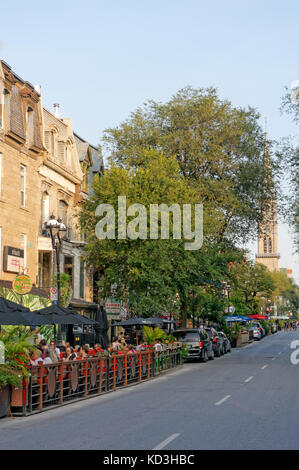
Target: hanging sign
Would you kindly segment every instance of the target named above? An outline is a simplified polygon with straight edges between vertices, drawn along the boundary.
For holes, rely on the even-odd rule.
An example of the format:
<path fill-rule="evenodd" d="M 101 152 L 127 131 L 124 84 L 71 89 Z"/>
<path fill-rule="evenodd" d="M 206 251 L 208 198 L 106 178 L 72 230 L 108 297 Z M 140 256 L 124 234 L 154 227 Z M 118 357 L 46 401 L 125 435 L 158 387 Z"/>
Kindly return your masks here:
<path fill-rule="evenodd" d="M 29 276 L 22 274 L 24 275 L 19 275 L 14 279 L 13 284 L 13 291 L 18 294 L 23 295 L 27 294 L 28 293 L 32 290 L 32 282 Z"/>
<path fill-rule="evenodd" d="M 24 250 L 23 250 L 9 246 L 4 246 L 3 255 L 3 270 L 6 272 L 18 273 L 23 270 L 24 264 Z"/>

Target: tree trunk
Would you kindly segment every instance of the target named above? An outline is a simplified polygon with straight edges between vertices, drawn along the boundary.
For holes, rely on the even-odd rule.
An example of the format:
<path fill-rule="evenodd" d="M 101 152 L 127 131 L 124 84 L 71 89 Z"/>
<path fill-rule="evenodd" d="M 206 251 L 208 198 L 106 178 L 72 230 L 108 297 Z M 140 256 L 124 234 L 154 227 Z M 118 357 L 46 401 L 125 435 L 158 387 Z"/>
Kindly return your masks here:
<path fill-rule="evenodd" d="M 181 309 L 180 313 L 181 325 L 179 325 L 183 328 L 185 328 L 187 323 L 187 307 L 188 309 L 187 301 L 185 300 L 183 300 L 181 305 Z"/>

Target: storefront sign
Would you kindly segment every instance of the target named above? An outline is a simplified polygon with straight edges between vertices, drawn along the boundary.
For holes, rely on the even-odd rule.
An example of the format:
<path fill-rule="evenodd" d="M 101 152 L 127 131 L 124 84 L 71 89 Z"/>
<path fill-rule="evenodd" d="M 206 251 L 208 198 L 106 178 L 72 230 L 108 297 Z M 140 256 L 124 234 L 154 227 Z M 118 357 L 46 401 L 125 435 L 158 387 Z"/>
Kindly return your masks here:
<path fill-rule="evenodd" d="M 12 286 L 15 293 L 22 295 L 29 293 L 32 289 L 32 282 L 29 276 L 25 275 L 17 275 L 13 282 L 13 286 Z"/>
<path fill-rule="evenodd" d="M 24 266 L 24 250 L 8 246 L 4 246 L 3 257 L 3 270 L 6 272 L 19 273 L 23 270 Z"/>
<path fill-rule="evenodd" d="M 121 305 L 121 301 L 118 300 L 113 298 L 106 298 L 105 301 L 105 309 L 107 314 L 111 314 L 118 315 L 120 314 Z"/>

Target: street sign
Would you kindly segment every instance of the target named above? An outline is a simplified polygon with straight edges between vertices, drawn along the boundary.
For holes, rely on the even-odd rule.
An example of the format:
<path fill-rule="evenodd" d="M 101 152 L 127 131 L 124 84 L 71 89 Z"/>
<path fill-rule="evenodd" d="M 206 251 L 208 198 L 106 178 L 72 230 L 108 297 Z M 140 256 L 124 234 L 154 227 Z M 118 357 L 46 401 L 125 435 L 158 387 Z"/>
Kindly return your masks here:
<path fill-rule="evenodd" d="M 233 306 L 229 306 L 229 308 L 226 307 L 225 309 L 225 313 L 229 313 L 234 314 L 235 312 L 235 307 Z"/>
<path fill-rule="evenodd" d="M 118 315 L 120 314 L 121 306 L 121 301 L 118 300 L 113 298 L 106 298 L 105 301 L 105 306 L 106 314 L 113 314 Z"/>
<path fill-rule="evenodd" d="M 50 300 L 53 302 L 58 300 L 58 288 L 56 287 L 51 287 L 50 290 Z"/>

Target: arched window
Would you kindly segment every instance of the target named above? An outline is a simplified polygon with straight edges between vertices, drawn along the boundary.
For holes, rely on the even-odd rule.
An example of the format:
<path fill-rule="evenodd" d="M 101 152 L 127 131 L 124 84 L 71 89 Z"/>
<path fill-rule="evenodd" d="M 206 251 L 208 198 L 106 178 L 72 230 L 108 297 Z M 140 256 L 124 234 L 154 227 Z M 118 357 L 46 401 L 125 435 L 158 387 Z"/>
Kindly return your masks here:
<path fill-rule="evenodd" d="M 68 217 L 68 206 L 66 202 L 62 200 L 60 200 L 59 203 L 58 217 L 62 220 L 62 221 L 67 227 Z"/>
<path fill-rule="evenodd" d="M 49 194 L 45 191 L 42 196 L 42 223 L 43 223 L 48 220 L 49 220 L 50 212 L 50 201 Z"/>
<path fill-rule="evenodd" d="M 264 249 L 264 253 L 267 253 L 267 240 L 265 236 L 263 241 Z"/>
<path fill-rule="evenodd" d="M 272 253 L 272 240 L 273 239 L 269 238 L 268 243 L 268 247 L 269 253 Z"/>

